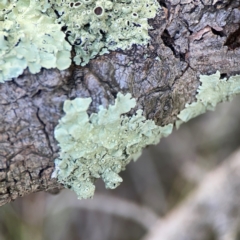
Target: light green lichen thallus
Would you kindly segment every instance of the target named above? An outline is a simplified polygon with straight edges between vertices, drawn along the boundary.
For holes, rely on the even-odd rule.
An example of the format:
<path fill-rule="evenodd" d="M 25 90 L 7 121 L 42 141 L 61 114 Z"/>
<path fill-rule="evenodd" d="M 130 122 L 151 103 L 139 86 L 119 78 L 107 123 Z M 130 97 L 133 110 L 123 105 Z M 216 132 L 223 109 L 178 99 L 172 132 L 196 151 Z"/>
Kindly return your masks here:
<path fill-rule="evenodd" d="M 109 50 L 124 49 L 131 47 L 134 44 L 147 44 L 149 39 L 148 30 L 150 27 L 148 23 L 148 18 L 154 18 L 160 6 L 156 0 L 94 0 L 72 1 L 62 1 L 50 0 L 53 6 L 58 12 L 60 16 L 57 21 L 67 26 L 65 32 L 69 35 L 68 38 L 69 42 L 74 46 L 76 53 L 74 60 L 77 64 L 85 65 L 98 54 L 108 53 Z"/>
<path fill-rule="evenodd" d="M 79 65 L 85 65 L 98 54 L 108 53 L 109 50 L 124 49 L 131 47 L 134 44 L 145 44 L 149 41 L 148 31 L 150 27 L 147 20 L 155 17 L 160 6 L 156 0 L 59 0 L 2 0 L 0 3 L 0 82 L 4 82 L 20 75 L 26 67 L 29 67 L 30 72 L 34 74 L 40 71 L 41 67 L 50 68 L 57 68 L 61 70 L 68 68 L 71 64 L 70 53 L 73 45 L 76 54 L 74 58 L 75 63 Z"/>
<path fill-rule="evenodd" d="M 224 78 L 225 79 L 220 79 L 221 76 L 219 70 L 215 74 L 211 75 L 200 75 L 200 79 L 201 85 L 197 90 L 198 94 L 196 96 L 197 101 L 190 104 L 186 104 L 185 109 L 182 110 L 178 116 L 179 120 L 176 123 L 177 128 L 184 122 L 186 122 L 195 117 L 206 112 L 208 110 L 214 110 L 217 104 L 221 102 L 227 101 L 232 99 L 235 95 L 240 93 L 240 75 L 233 76 L 228 79 Z"/>
<path fill-rule="evenodd" d="M 34 74 L 40 71 L 41 67 L 50 68 L 57 68 L 61 70 L 68 68 L 71 62 L 70 57 L 71 46 L 65 39 L 65 34 L 61 30 L 61 25 L 57 25 L 54 18 L 50 17 L 46 12 L 50 5 L 47 0 L 35 1 L 37 0 L 13 0 L 11 1 L 5 1 L 0 3 L 0 82 L 7 81 L 22 74 L 23 70 L 28 67 L 30 72 Z"/>
<path fill-rule="evenodd" d="M 91 98 L 77 98 L 73 100 L 66 100 L 64 104 L 64 111 L 66 114 L 59 122 L 55 130 L 55 137 L 59 143 L 60 149 L 60 154 L 59 158 L 55 160 L 55 170 L 52 177 L 57 177 L 60 182 L 77 193 L 79 199 L 84 199 L 92 197 L 95 189 L 94 182 L 97 178 L 102 178 L 107 188 L 115 188 L 122 182 L 122 178 L 118 175 L 120 171 L 124 170 L 127 164 L 132 160 L 136 160 L 139 156 L 143 148 L 150 144 L 157 144 L 162 136 L 167 136 L 171 133 L 173 126 L 172 124 L 162 127 L 157 126 L 152 120 L 147 120 L 142 115 L 142 110 L 137 110 L 136 115 L 130 116 L 125 115 L 136 105 L 135 99 L 129 94 L 124 95 L 119 93 L 114 105 L 110 105 L 108 109 L 100 105 L 98 113 L 93 113 L 89 118 L 87 110 L 91 102 Z"/>

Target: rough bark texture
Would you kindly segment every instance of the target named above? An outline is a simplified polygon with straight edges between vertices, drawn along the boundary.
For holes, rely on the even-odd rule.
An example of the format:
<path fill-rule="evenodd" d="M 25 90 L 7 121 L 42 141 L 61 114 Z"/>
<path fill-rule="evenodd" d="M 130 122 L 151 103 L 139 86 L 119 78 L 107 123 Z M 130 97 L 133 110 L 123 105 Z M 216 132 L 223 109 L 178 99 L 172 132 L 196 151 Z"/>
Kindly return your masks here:
<path fill-rule="evenodd" d="M 143 109 L 143 113 L 149 119 L 153 119 L 159 126 L 174 122 L 179 111 L 183 109 L 186 103 L 194 101 L 197 88 L 199 84 L 198 78 L 199 74 L 211 74 L 218 70 L 222 73 L 223 77 L 233 75 L 240 72 L 239 62 L 240 52 L 240 0 L 159 0 L 162 8 L 157 17 L 149 22 L 153 29 L 149 31 L 151 42 L 146 46 L 133 46 L 130 50 L 124 51 L 120 50 L 94 59 L 85 68 L 73 65 L 66 71 L 50 70 L 42 69 L 41 73 L 32 76 L 27 70 L 20 77 L 0 85 L 0 178 L 0 206 L 25 194 L 43 190 L 50 191 L 63 187 L 50 177 L 54 167 L 54 160 L 58 155 L 59 148 L 54 137 L 54 129 L 63 114 L 62 106 L 65 100 L 77 97 L 91 97 L 93 101 L 89 113 L 97 111 L 99 105 L 107 106 L 112 103 L 118 92 L 130 92 L 137 101 L 137 106 L 131 113 L 139 109 Z"/>

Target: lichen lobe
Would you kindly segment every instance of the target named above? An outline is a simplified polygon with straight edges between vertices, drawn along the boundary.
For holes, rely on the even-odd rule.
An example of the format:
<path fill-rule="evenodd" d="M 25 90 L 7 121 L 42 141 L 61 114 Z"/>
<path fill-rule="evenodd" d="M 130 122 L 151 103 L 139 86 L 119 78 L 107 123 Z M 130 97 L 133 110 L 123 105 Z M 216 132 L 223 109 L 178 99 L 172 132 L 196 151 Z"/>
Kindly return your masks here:
<path fill-rule="evenodd" d="M 190 104 L 186 104 L 185 109 L 182 110 L 178 115 L 179 120 L 176 123 L 177 128 L 184 122 L 186 122 L 195 117 L 206 112 L 208 109 L 213 111 L 218 103 L 230 100 L 236 95 L 240 93 L 240 76 L 238 75 L 230 77 L 229 79 L 225 78 L 221 79 L 221 75 L 218 70 L 215 74 L 209 75 L 200 75 L 200 80 L 201 84 L 198 89 L 196 97 L 197 101 Z"/>
<path fill-rule="evenodd" d="M 152 144 L 157 144 L 162 136 L 166 136 L 170 134 L 173 126 L 170 124 L 164 127 L 159 127 L 151 120 L 147 120 L 142 114 L 142 110 L 137 110 L 136 115 L 129 117 L 125 114 L 131 110 L 136 104 L 135 99 L 129 94 L 124 95 L 119 92 L 114 105 L 110 105 L 108 109 L 100 106 L 98 113 L 92 113 L 90 118 L 86 112 L 91 102 L 91 98 L 77 98 L 73 100 L 66 100 L 64 104 L 64 111 L 66 114 L 59 122 L 55 130 L 55 137 L 59 143 L 61 149 L 59 158 L 55 160 L 55 170 L 52 177 L 57 177 L 60 182 L 77 193 L 79 199 L 84 199 L 92 197 L 95 189 L 94 182 L 97 178 L 102 178 L 107 188 L 114 189 L 122 182 L 122 178 L 118 175 L 120 171 L 124 170 L 127 164 L 132 160 L 136 160 L 145 146 Z"/>

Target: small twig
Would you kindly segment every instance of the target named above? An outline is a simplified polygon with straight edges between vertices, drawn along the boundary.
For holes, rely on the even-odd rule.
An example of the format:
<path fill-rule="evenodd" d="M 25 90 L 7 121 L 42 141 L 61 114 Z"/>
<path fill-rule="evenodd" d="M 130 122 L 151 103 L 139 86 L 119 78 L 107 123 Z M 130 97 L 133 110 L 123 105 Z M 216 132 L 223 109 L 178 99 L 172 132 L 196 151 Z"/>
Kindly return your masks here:
<path fill-rule="evenodd" d="M 154 223 L 160 218 L 150 209 L 144 206 L 141 206 L 133 202 L 123 199 L 116 197 L 98 194 L 95 194 L 92 200 L 88 199 L 89 200 L 78 200 L 74 194 L 69 191 L 62 191 L 57 197 L 51 196 L 47 204 L 46 213 L 55 214 L 59 213 L 67 208 L 84 209 L 101 212 L 114 215 L 125 218 L 130 219 L 138 223 L 143 227 L 149 230 Z"/>

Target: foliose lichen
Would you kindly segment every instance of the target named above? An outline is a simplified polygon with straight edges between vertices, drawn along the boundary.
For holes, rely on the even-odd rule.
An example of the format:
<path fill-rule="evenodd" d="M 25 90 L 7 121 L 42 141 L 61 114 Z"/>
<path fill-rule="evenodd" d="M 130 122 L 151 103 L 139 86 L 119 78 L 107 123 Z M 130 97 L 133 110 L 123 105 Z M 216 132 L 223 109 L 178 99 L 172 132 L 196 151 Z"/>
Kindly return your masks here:
<path fill-rule="evenodd" d="M 68 68 L 71 64 L 70 53 L 73 45 L 76 55 L 74 58 L 75 63 L 79 65 L 85 65 L 98 54 L 108 53 L 109 50 L 124 49 L 131 47 L 134 44 L 145 44 L 149 41 L 148 31 L 150 27 L 148 24 L 148 18 L 154 18 L 160 6 L 156 0 L 84 0 L 82 1 L 72 0 L 3 0 L 0 3 L 0 82 L 4 82 L 20 75 L 26 67 L 29 67 L 30 72 L 34 74 L 40 71 L 41 67 L 50 68 L 57 68 L 61 70 Z"/>
<path fill-rule="evenodd" d="M 136 105 L 135 99 L 129 94 L 124 95 L 119 92 L 114 105 L 110 105 L 108 109 L 100 105 L 98 113 L 92 113 L 90 118 L 86 112 L 91 102 L 91 98 L 77 98 L 73 100 L 65 100 L 63 109 L 66 114 L 59 122 L 55 130 L 55 137 L 59 143 L 60 149 L 60 153 L 59 158 L 55 160 L 55 170 L 52 177 L 57 177 L 60 182 L 77 193 L 79 199 L 84 199 L 92 197 L 95 189 L 94 182 L 97 178 L 102 178 L 107 188 L 114 189 L 122 182 L 122 178 L 118 175 L 120 171 L 124 170 L 127 164 L 132 160 L 136 160 L 140 155 L 143 148 L 151 144 L 157 144 L 161 137 L 166 137 L 171 133 L 173 126 L 172 124 L 162 127 L 157 126 L 152 120 L 147 120 L 142 114 L 142 110 L 137 110 L 136 115 L 130 116 L 125 115 Z"/>
<path fill-rule="evenodd" d="M 40 71 L 41 67 L 50 68 L 57 68 L 61 70 L 68 68 L 71 63 L 70 54 L 71 46 L 65 39 L 65 34 L 61 30 L 61 25 L 57 25 L 52 18 L 45 14 L 50 5 L 47 0 L 35 1 L 37 0 L 14 0 L 10 2 L 8 1 L 1 2 L 0 7 L 0 82 L 7 81 L 22 74 L 23 70 L 28 67 L 30 72 L 34 74 Z"/>
<path fill-rule="evenodd" d="M 148 18 L 154 18 L 160 6 L 156 0 L 86 0 L 82 1 L 64 0 L 54 1 L 56 0 L 50 0 L 54 8 L 61 16 L 56 20 L 67 27 L 65 31 L 68 37 L 69 42 L 74 46 L 76 54 L 74 61 L 78 64 L 85 65 L 98 54 L 108 53 L 109 50 L 124 49 L 131 47 L 132 44 L 145 44 L 149 41 L 148 31 L 150 27 L 148 23 Z"/>
<path fill-rule="evenodd" d="M 213 111 L 218 103 L 231 100 L 234 96 L 240 93 L 240 75 L 233 76 L 228 79 L 226 78 L 220 79 L 221 75 L 218 70 L 215 74 L 209 75 L 200 75 L 200 80 L 201 84 L 198 89 L 196 97 L 197 101 L 190 104 L 186 104 L 185 108 L 176 116 L 180 119 L 176 123 L 177 128 L 184 122 L 186 122 L 195 117 L 206 112 L 208 109 Z"/>

